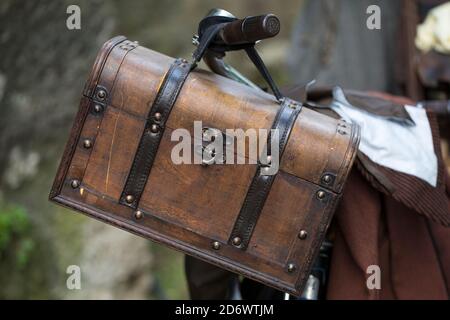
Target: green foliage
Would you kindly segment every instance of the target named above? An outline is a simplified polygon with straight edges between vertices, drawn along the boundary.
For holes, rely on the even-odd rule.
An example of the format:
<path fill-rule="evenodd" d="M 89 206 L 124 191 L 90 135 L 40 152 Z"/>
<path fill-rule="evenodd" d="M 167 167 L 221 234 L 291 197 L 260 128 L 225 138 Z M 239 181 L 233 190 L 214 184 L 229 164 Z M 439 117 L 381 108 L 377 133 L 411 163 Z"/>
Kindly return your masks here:
<path fill-rule="evenodd" d="M 31 252 L 35 244 L 28 234 L 30 230 L 30 222 L 26 210 L 21 206 L 13 204 L 7 204 L 3 202 L 0 202 L 0 256 L 2 259 L 6 256 L 14 255 L 16 261 L 17 267 L 21 269 L 26 266 Z"/>
<path fill-rule="evenodd" d="M 151 246 L 151 250 L 155 259 L 153 267 L 153 274 L 161 289 L 161 292 L 154 292 L 155 298 L 160 299 L 188 299 L 189 297 L 184 271 L 183 254 L 176 251 L 152 242 Z"/>

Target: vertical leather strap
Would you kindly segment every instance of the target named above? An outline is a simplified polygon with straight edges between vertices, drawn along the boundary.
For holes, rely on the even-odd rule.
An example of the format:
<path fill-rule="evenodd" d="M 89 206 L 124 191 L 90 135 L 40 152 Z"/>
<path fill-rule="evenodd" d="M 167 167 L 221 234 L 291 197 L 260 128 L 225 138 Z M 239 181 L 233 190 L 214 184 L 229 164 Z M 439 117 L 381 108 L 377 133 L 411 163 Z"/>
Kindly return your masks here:
<path fill-rule="evenodd" d="M 279 102 L 283 99 L 283 95 L 281 93 L 272 77 L 269 72 L 263 61 L 256 50 L 254 46 L 245 49 L 246 52 L 248 56 L 263 77 L 269 85 L 273 93 Z"/>
<path fill-rule="evenodd" d="M 259 164 L 246 196 L 228 242 L 232 245 L 243 250 L 247 248 L 258 219 L 271 189 L 272 184 L 275 179 L 276 175 L 264 175 L 264 165 Z M 284 98 L 281 107 L 279 110 L 272 126 L 272 129 L 278 130 L 279 138 L 279 157 L 281 158 L 289 137 L 290 133 L 299 113 L 301 112 L 302 105 L 291 100 Z M 267 145 L 270 146 L 270 138 Z"/>
<path fill-rule="evenodd" d="M 193 65 L 184 59 L 176 59 L 167 72 L 151 108 L 149 112 L 144 130 L 130 171 L 123 191 L 120 198 L 119 202 L 133 208 L 137 208 L 153 164 L 161 139 L 163 135 L 166 123 L 180 91 Z"/>

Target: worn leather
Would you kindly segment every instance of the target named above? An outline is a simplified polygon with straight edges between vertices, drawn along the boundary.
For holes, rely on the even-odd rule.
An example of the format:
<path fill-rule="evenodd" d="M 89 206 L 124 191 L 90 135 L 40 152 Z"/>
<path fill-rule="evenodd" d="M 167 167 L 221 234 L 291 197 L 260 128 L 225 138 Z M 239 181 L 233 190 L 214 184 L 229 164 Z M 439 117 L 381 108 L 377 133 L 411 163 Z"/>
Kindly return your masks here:
<path fill-rule="evenodd" d="M 179 93 L 191 69 L 191 64 L 183 59 L 176 59 L 169 69 L 165 77 L 148 115 L 146 124 L 126 183 L 120 199 L 120 203 L 129 206 L 133 208 L 137 208 L 141 196 L 144 189 L 162 137 L 164 132 L 165 124 L 168 118 Z M 155 119 L 156 112 L 162 115 L 160 120 Z M 158 132 L 152 132 L 152 128 L 155 124 L 158 128 Z M 127 202 L 126 197 L 132 195 L 133 201 Z"/>
<path fill-rule="evenodd" d="M 264 165 L 260 163 L 258 166 L 252 181 L 229 239 L 229 243 L 233 245 L 233 239 L 240 238 L 241 240 L 240 245 L 234 245 L 244 251 L 247 247 L 258 219 L 271 188 L 272 184 L 275 179 L 276 175 L 265 175 L 260 172 L 263 170 Z M 279 156 L 281 158 L 293 126 L 297 117 L 301 110 L 302 105 L 289 99 L 285 98 L 282 103 L 281 107 L 273 123 L 272 128 L 278 130 L 279 134 Z M 270 146 L 270 140 L 267 145 Z"/>

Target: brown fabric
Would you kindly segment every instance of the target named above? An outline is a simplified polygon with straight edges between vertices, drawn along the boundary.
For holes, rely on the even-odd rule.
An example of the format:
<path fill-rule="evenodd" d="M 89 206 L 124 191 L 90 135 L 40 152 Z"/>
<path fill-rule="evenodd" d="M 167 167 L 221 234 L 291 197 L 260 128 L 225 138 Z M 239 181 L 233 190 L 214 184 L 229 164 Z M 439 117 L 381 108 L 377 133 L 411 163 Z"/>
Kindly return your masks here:
<path fill-rule="evenodd" d="M 352 105 L 368 112 L 374 114 L 381 116 L 385 118 L 410 125 L 415 125 L 409 114 L 403 105 L 407 103 L 397 103 L 396 100 L 386 99 L 383 97 L 379 97 L 376 92 L 363 92 L 352 90 L 344 90 L 345 95 L 348 102 Z"/>
<path fill-rule="evenodd" d="M 400 105 L 415 105 L 416 103 L 412 100 L 408 98 L 405 97 L 392 95 L 384 92 L 374 91 L 366 91 L 366 94 L 369 96 L 375 97 L 386 100 L 390 101 L 395 104 Z"/>
<path fill-rule="evenodd" d="M 444 168 L 440 151 L 437 124 L 433 116 L 429 114 L 430 123 L 439 163 L 438 184 L 437 188 L 433 188 L 417 178 L 388 169 L 373 163 L 366 159 L 359 161 L 349 176 L 342 201 L 335 215 L 335 239 L 327 293 L 327 299 L 450 299 L 450 229 L 445 227 L 449 222 L 450 200 L 450 182 Z M 366 285 L 367 269 L 371 265 L 379 265 L 381 270 L 381 290 L 369 290 Z M 383 178 L 388 178 L 394 189 L 391 195 L 375 176 L 364 165 L 365 160 L 382 173 Z M 364 155 L 359 155 L 358 159 L 363 159 Z"/>
<path fill-rule="evenodd" d="M 332 257 L 327 294 L 327 299 L 448 299 L 450 282 L 450 230 L 427 219 L 393 198 L 376 191 L 358 170 L 354 169 L 349 177 L 342 201 L 335 215 L 336 223 L 334 248 Z M 381 270 L 381 290 L 369 290 L 366 285 L 367 275 L 366 271 L 369 265 L 379 265 Z"/>
<path fill-rule="evenodd" d="M 407 174 L 398 172 L 371 162 L 364 154 L 358 153 L 359 162 L 357 166 L 362 172 L 365 177 L 376 189 L 389 195 L 409 208 L 444 226 L 450 226 L 450 211 L 448 207 L 448 201 L 445 182 L 446 176 L 446 169 L 442 157 L 439 134 L 438 125 L 435 117 L 432 113 L 428 113 L 434 144 L 434 149 L 438 159 L 438 173 L 437 186 L 433 187 L 424 181 Z M 384 180 L 389 179 L 389 192 L 386 192 L 386 185 L 382 187 L 379 182 L 381 178 L 377 179 L 372 173 L 366 172 L 366 169 L 360 163 L 365 161 L 369 162 L 381 173 Z"/>
<path fill-rule="evenodd" d="M 406 98 L 389 95 L 388 94 L 375 91 L 361 91 L 346 89 L 343 90 L 347 101 L 357 108 L 361 109 L 384 118 L 410 125 L 415 125 L 404 106 L 406 104 L 414 104 L 414 102 Z M 307 103 L 313 107 L 321 107 L 316 103 L 320 103 L 325 108 L 327 103 L 331 103 L 333 96 L 333 87 L 312 87 L 310 90 L 308 85 L 301 86 L 297 85 L 286 87 L 281 89 L 282 93 L 286 96 L 298 101 L 307 101 Z"/>

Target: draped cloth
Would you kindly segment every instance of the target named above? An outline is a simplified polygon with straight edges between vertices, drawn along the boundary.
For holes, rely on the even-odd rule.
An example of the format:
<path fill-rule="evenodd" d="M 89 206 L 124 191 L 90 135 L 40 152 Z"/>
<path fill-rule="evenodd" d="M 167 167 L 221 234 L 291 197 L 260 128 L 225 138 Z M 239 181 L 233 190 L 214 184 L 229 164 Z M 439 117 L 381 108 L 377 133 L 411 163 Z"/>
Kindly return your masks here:
<path fill-rule="evenodd" d="M 450 231 L 448 227 L 450 204 L 450 181 L 442 161 L 437 124 L 433 114 L 428 114 L 432 129 L 435 150 L 439 163 L 438 184 L 436 188 L 425 188 L 418 178 L 375 165 L 376 169 L 393 185 L 393 189 L 387 190 L 375 175 L 369 172 L 363 165 L 365 159 L 360 156 L 348 179 L 341 202 L 336 212 L 333 229 L 334 243 L 327 293 L 327 299 L 450 299 Z M 381 276 L 381 289 L 369 289 L 366 282 L 371 273 L 367 273 L 367 268 L 372 265 L 380 266 Z"/>

